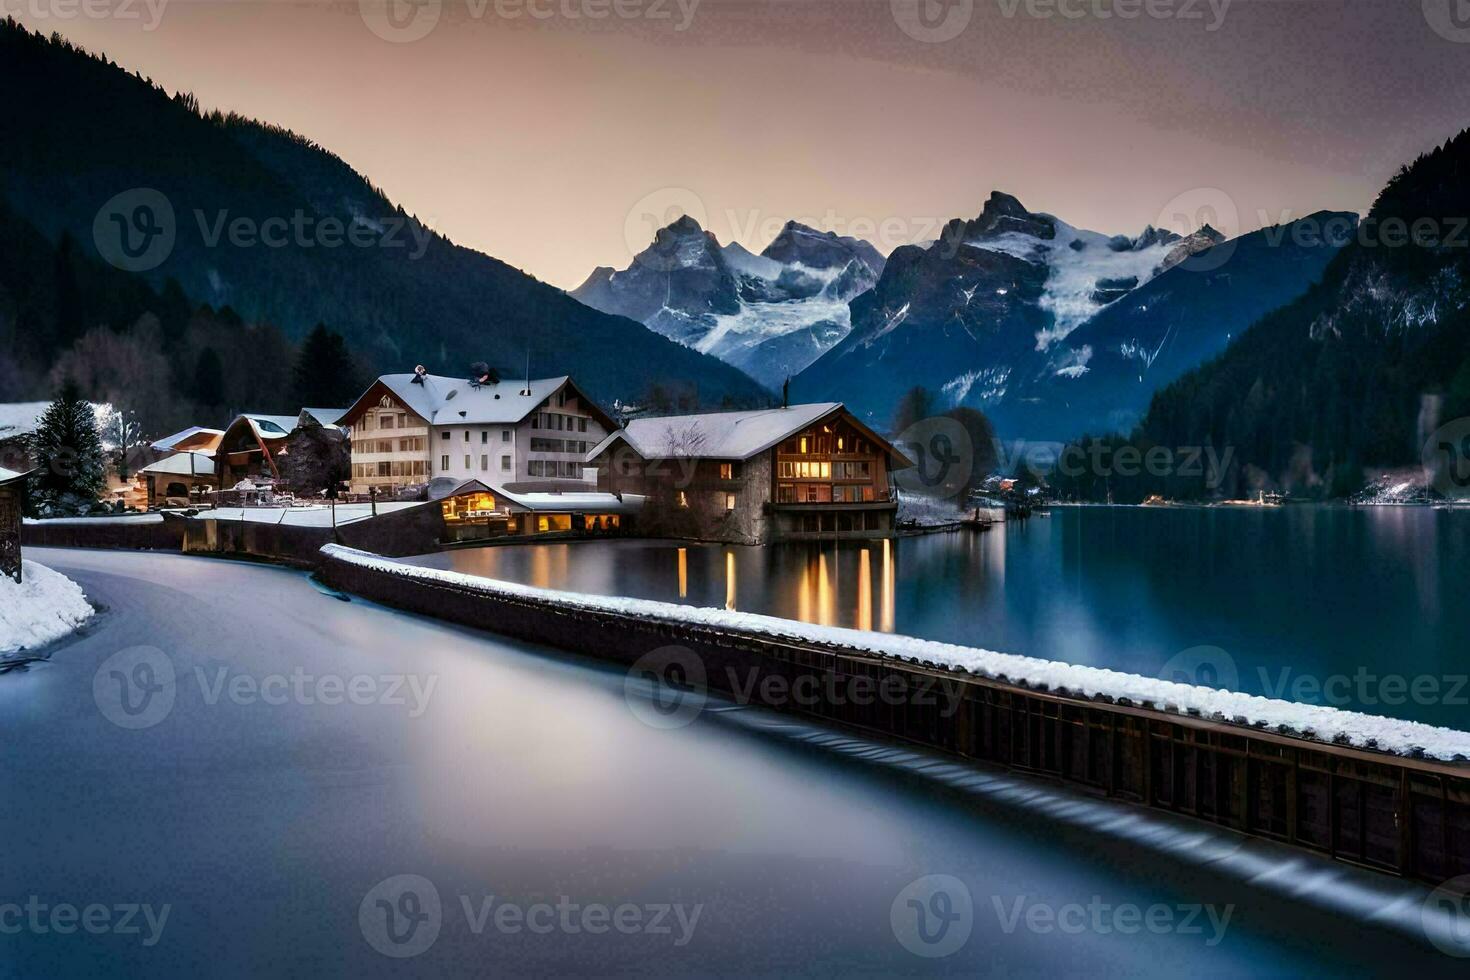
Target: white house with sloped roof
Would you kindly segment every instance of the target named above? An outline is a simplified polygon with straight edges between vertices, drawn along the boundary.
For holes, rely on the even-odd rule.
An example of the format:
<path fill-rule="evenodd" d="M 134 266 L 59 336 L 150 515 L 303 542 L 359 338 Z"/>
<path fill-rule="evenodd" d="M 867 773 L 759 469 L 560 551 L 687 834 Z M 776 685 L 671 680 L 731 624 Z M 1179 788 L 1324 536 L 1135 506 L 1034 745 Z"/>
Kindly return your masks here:
<path fill-rule="evenodd" d="M 471 479 L 508 487 L 595 484 L 595 473 L 586 466 L 587 453 L 617 427 L 612 419 L 567 377 L 478 383 L 473 380 L 430 375 L 396 374 L 379 377 L 336 423 L 352 432 L 352 493 L 387 492 L 440 480 L 460 482 Z"/>

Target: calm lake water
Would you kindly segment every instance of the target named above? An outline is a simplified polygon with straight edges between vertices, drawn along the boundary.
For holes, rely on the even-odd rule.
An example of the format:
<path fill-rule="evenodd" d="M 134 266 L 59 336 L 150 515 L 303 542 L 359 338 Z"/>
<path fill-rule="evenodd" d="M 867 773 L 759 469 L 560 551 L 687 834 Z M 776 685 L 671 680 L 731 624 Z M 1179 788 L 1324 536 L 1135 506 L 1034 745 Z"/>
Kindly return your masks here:
<path fill-rule="evenodd" d="M 1059 508 L 1049 517 L 1005 525 L 985 533 L 959 532 L 892 541 L 754 548 L 643 541 L 593 542 L 479 549 L 421 557 L 417 563 L 557 589 L 641 597 L 750 611 L 800 620 L 900 633 L 1003 651 L 1205 683 L 1266 695 L 1470 729 L 1470 589 L 1470 512 L 1406 508 L 1354 509 L 1304 506 L 1269 509 Z"/>

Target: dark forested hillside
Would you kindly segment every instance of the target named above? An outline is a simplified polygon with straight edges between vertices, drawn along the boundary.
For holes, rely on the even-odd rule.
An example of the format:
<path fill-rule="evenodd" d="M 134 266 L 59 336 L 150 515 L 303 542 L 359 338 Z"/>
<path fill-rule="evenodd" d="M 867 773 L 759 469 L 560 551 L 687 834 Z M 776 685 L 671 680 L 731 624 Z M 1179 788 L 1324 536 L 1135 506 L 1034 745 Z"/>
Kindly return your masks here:
<path fill-rule="evenodd" d="M 1298 300 L 1263 318 L 1218 357 L 1159 392 L 1131 441 L 1136 446 L 1210 446 L 1233 451 L 1233 461 L 1218 492 L 1228 496 L 1276 489 L 1319 497 L 1352 493 L 1374 472 L 1419 464 L 1426 439 L 1441 425 L 1470 413 L 1470 131 L 1466 131 L 1399 172 L 1382 192 L 1355 239 L 1330 264 L 1321 283 Z M 1138 480 L 1131 492 L 1192 496 L 1211 492 L 1210 488 L 1176 480 Z M 1091 489 L 1073 487 L 1084 495 L 1097 495 L 1103 484 L 1089 478 Z"/>
<path fill-rule="evenodd" d="M 244 325 L 272 324 L 291 340 L 301 340 L 319 321 L 340 332 L 368 371 L 405 370 L 420 362 L 434 370 L 458 375 L 470 361 L 486 360 L 519 374 L 529 353 L 533 373 L 572 373 L 599 399 L 638 398 L 656 381 L 696 390 L 704 403 L 760 401 L 767 394 L 737 370 L 652 334 L 637 323 L 591 310 L 556 289 L 488 256 L 457 246 L 404 213 L 344 162 L 296 134 L 235 116 L 201 113 L 191 95 L 170 96 L 150 82 L 54 37 L 48 40 L 6 20 L 0 23 L 0 199 L 53 246 L 69 235 L 72 247 L 97 258 L 108 235 L 159 242 L 162 255 L 133 269 L 156 291 L 173 278 L 192 303 L 233 310 Z M 66 311 L 39 346 L 60 350 L 99 322 L 128 323 L 137 312 L 135 303 L 114 310 Z"/>

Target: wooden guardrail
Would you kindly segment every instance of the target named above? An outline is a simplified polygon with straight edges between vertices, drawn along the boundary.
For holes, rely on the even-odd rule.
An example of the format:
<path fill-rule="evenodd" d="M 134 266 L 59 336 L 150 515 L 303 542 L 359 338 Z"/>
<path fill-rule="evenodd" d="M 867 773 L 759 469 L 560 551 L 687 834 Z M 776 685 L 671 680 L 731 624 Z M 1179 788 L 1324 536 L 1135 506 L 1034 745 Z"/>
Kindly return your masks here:
<path fill-rule="evenodd" d="M 708 689 L 754 703 L 975 760 L 1064 781 L 1098 794 L 1197 818 L 1243 833 L 1302 847 L 1342 861 L 1437 884 L 1470 872 L 1470 767 L 1460 764 L 1388 754 L 1130 705 L 1037 691 L 1004 682 L 878 656 L 870 652 L 696 623 L 679 623 L 559 603 L 552 598 L 480 589 L 464 584 L 414 577 L 325 554 L 319 571 L 332 586 L 396 608 L 629 665 L 655 650 L 676 646 L 696 658 Z M 887 690 L 885 698 L 790 698 L 790 691 Z"/>

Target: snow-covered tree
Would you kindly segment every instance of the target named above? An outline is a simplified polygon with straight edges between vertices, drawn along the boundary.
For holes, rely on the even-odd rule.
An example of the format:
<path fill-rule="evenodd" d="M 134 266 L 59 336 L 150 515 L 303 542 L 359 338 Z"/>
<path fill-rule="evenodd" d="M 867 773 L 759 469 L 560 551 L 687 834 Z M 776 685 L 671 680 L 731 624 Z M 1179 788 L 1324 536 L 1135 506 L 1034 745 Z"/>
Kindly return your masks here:
<path fill-rule="evenodd" d="M 28 443 L 34 467 L 29 505 L 37 516 L 61 516 L 86 512 L 95 506 L 106 485 L 104 452 L 93 408 L 82 396 L 76 382 L 67 379 L 62 385 L 55 400 L 42 415 Z"/>

